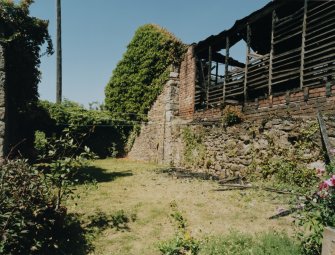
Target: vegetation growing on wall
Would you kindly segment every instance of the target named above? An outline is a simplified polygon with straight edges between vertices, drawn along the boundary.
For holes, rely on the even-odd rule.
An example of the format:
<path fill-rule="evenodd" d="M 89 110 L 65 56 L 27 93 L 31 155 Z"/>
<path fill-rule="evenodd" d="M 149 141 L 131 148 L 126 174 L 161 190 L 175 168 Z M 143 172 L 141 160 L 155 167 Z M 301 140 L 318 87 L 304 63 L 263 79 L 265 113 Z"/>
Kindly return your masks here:
<path fill-rule="evenodd" d="M 178 66 L 185 48 L 182 42 L 166 30 L 156 25 L 148 24 L 141 27 L 136 31 L 134 36 L 128 46 L 123 58 L 118 64 L 112 75 L 110 80 L 105 89 L 105 103 L 108 110 L 112 112 L 114 116 L 122 119 L 137 120 L 141 120 L 145 119 L 145 115 L 161 91 L 169 75 L 171 65 Z"/>
<path fill-rule="evenodd" d="M 6 90 L 7 96 L 7 114 L 10 118 L 7 125 L 7 136 L 10 148 L 25 140 L 21 145 L 16 147 L 24 154 L 29 154 L 28 150 L 32 147 L 33 139 L 33 131 L 34 115 L 33 113 L 36 109 L 38 94 L 37 88 L 40 80 L 41 74 L 39 70 L 41 52 L 41 48 L 44 43 L 47 43 L 46 54 L 52 54 L 53 51 L 51 39 L 48 32 L 48 22 L 29 15 L 29 8 L 33 1 L 31 0 L 25 0 L 16 5 L 13 1 L 0 0 L 0 22 L 2 29 L 0 32 L 0 41 L 5 49 L 6 66 L 5 64 L 7 86 Z"/>
<path fill-rule="evenodd" d="M 192 167 L 202 166 L 204 165 L 204 161 L 206 154 L 206 148 L 204 144 L 203 143 L 203 139 L 204 135 L 202 129 L 199 129 L 195 130 L 189 127 L 183 129 L 182 134 L 183 141 L 185 145 L 183 158 L 185 165 L 185 166 Z"/>

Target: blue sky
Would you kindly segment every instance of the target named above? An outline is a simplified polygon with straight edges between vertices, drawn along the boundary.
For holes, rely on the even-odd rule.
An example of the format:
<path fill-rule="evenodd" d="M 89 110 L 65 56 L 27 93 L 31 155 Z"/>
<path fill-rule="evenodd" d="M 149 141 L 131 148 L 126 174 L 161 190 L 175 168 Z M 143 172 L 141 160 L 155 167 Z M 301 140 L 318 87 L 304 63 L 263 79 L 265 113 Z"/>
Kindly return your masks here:
<path fill-rule="evenodd" d="M 216 34 L 232 26 L 236 20 L 242 18 L 265 5 L 270 0 L 212 0 L 207 2 L 202 0 L 144 0 L 140 1 L 132 0 L 62 0 L 62 21 L 63 75 L 63 97 L 80 103 L 87 106 L 89 102 L 97 101 L 104 102 L 104 89 L 110 78 L 113 70 L 122 56 L 136 29 L 140 26 L 147 23 L 155 23 L 169 30 L 185 43 L 191 43 L 200 41 L 211 35 Z M 39 86 L 40 98 L 55 102 L 56 66 L 56 54 L 52 56 L 44 56 L 41 60 L 42 81 Z M 31 9 L 31 15 L 50 21 L 49 30 L 55 46 L 56 20 L 56 0 L 36 0 Z M 245 49 L 236 48 L 237 56 L 241 50 L 241 56 L 245 53 Z"/>

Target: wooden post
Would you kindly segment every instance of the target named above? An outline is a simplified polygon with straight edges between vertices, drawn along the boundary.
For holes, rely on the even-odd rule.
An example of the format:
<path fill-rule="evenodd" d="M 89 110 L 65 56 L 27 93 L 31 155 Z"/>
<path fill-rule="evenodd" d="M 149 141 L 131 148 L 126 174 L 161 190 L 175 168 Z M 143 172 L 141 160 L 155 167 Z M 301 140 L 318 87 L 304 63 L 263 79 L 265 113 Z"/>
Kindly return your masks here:
<path fill-rule="evenodd" d="M 307 16 L 308 0 L 305 0 L 304 3 L 304 12 L 302 30 L 302 36 L 301 53 L 301 59 L 300 76 L 300 86 L 301 90 L 303 88 L 304 78 L 304 70 L 305 52 L 306 37 L 307 23 Z"/>
<path fill-rule="evenodd" d="M 273 67 L 274 49 L 274 38 L 275 28 L 276 18 L 276 14 L 275 9 L 272 13 L 272 20 L 271 37 L 271 48 L 270 52 L 269 67 L 269 72 L 268 89 L 268 94 L 271 95 L 272 95 L 272 85 Z"/>
<path fill-rule="evenodd" d="M 320 112 L 321 111 L 318 111 L 317 116 L 321 133 L 321 137 L 325 147 L 326 151 L 328 157 L 330 162 L 333 162 L 334 158 L 331 145 L 329 139 L 326 128 L 326 125 L 324 121 L 323 117 Z"/>
<path fill-rule="evenodd" d="M 211 46 L 209 46 L 209 50 L 208 63 L 208 78 L 206 90 L 206 107 L 208 110 L 209 106 L 209 88 L 211 84 L 211 77 L 212 61 L 212 50 Z"/>
<path fill-rule="evenodd" d="M 61 103 L 62 101 L 62 44 L 61 33 L 62 35 L 61 28 L 61 0 L 57 0 L 57 14 L 56 12 L 57 20 L 57 36 L 56 40 L 57 40 L 56 50 L 57 54 L 56 65 L 56 69 L 57 75 L 56 80 L 56 103 Z"/>
<path fill-rule="evenodd" d="M 224 79 L 223 94 L 223 104 L 225 103 L 226 93 L 226 87 L 228 83 L 229 69 L 228 71 L 229 66 L 229 62 L 230 48 L 230 41 L 228 35 L 226 38 L 226 49 L 225 66 L 225 75 Z"/>
<path fill-rule="evenodd" d="M 216 72 L 215 85 L 217 85 L 218 81 L 218 75 L 219 63 L 220 62 L 216 61 Z"/>
<path fill-rule="evenodd" d="M 244 88 L 244 102 L 246 103 L 248 95 L 247 94 L 247 88 L 248 72 L 249 60 L 250 48 L 251 32 L 250 25 L 248 22 L 247 27 L 247 39 L 246 56 L 245 71 Z"/>
<path fill-rule="evenodd" d="M 335 254 L 335 230 L 334 228 L 326 227 L 324 230 L 323 236 L 322 249 L 322 255 L 331 255 Z"/>

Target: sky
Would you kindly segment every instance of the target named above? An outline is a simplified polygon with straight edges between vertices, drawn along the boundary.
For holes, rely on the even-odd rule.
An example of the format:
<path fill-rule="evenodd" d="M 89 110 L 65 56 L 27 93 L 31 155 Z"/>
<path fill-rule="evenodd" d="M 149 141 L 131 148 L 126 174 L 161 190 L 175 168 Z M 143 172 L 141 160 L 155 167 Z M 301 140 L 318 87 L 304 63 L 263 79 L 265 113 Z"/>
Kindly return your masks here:
<path fill-rule="evenodd" d="M 158 24 L 171 32 L 185 43 L 189 44 L 200 41 L 213 34 L 217 34 L 233 25 L 236 20 L 244 17 L 267 4 L 271 0 L 213 0 L 209 1 L 197 0 L 72 0 L 62 0 L 62 39 L 63 61 L 63 97 L 87 106 L 92 102 L 104 103 L 104 89 L 110 78 L 113 70 L 122 58 L 128 44 L 139 26 L 149 23 Z M 40 69 L 42 73 L 42 77 L 39 87 L 40 98 L 54 102 L 56 97 L 56 53 L 53 56 L 42 56 Z M 56 0 L 36 0 L 30 10 L 30 15 L 49 21 L 49 31 L 56 49 Z M 232 56 L 241 54 L 241 56 L 245 54 L 245 50 L 236 46 L 235 53 L 232 48 Z"/>

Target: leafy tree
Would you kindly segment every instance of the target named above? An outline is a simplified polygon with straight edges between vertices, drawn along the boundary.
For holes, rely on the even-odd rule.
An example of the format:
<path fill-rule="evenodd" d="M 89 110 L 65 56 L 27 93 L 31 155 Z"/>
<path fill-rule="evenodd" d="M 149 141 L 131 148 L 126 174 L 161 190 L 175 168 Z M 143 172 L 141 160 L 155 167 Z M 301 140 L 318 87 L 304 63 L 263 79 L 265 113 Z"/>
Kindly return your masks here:
<path fill-rule="evenodd" d="M 5 49 L 6 89 L 7 116 L 9 116 L 7 129 L 8 147 L 10 148 L 14 147 L 21 151 L 25 156 L 29 156 L 29 152 L 24 154 L 32 147 L 33 139 L 33 123 L 35 122 L 34 115 L 37 106 L 38 94 L 38 84 L 40 80 L 41 74 L 39 70 L 41 48 L 44 43 L 47 43 L 46 54 L 53 54 L 52 42 L 48 32 L 48 22 L 29 15 L 29 8 L 33 0 L 23 0 L 19 4 L 15 4 L 14 1 L 0 0 L 0 24 L 2 28 L 0 32 L 0 42 Z"/>
<path fill-rule="evenodd" d="M 112 75 L 110 80 L 105 89 L 105 102 L 106 108 L 118 117 L 124 119 L 141 121 L 161 91 L 163 86 L 167 80 L 171 69 L 169 67 L 179 65 L 183 53 L 185 49 L 185 45 L 173 35 L 166 30 L 154 24 L 148 24 L 138 28 L 133 38 L 129 44 L 123 58 L 118 64 Z"/>

